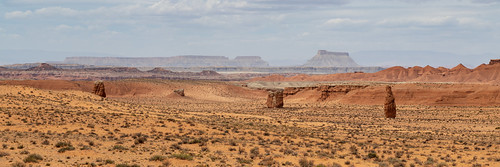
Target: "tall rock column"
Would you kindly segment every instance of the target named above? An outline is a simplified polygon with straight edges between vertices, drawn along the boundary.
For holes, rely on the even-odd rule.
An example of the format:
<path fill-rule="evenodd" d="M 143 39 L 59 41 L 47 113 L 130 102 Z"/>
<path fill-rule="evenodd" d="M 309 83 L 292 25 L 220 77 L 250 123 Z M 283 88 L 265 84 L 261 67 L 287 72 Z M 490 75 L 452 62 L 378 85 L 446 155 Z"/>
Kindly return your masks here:
<path fill-rule="evenodd" d="M 106 97 L 105 89 L 103 81 L 95 81 L 94 84 L 93 93 L 97 95 L 102 97 Z"/>
<path fill-rule="evenodd" d="M 268 96 L 266 104 L 268 108 L 282 108 L 284 104 L 283 101 L 283 90 L 272 90 L 268 92 Z"/>
<path fill-rule="evenodd" d="M 391 86 L 386 86 L 386 96 L 384 105 L 385 117 L 388 118 L 395 118 L 396 116 L 396 108 L 395 99 L 393 95 Z"/>

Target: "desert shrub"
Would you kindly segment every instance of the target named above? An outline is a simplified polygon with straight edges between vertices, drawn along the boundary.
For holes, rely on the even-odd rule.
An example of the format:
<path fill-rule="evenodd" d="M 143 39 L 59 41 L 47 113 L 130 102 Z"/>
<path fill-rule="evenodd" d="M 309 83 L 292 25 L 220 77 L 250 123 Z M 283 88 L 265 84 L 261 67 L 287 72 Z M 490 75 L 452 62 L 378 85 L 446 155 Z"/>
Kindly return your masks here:
<path fill-rule="evenodd" d="M 300 159 L 299 161 L 299 165 L 302 167 L 313 167 L 314 165 L 314 161 L 312 160 L 307 160 L 307 158 L 303 157 L 305 158 Z"/>
<path fill-rule="evenodd" d="M 37 163 L 42 160 L 43 160 L 43 157 L 41 155 L 37 154 L 31 154 L 27 156 L 23 161 L 26 163 Z"/>
<path fill-rule="evenodd" d="M 172 163 L 168 160 L 167 160 L 163 162 L 161 166 L 160 164 L 160 167 L 169 167 L 171 164 Z"/>
<path fill-rule="evenodd" d="M 347 165 L 351 164 L 351 162 L 349 161 L 345 161 L 344 164 Z"/>
<path fill-rule="evenodd" d="M 11 155 L 6 152 L 0 151 L 0 157 L 8 156 Z"/>
<path fill-rule="evenodd" d="M 114 145 L 112 149 L 113 150 L 128 150 L 128 148 L 124 147 L 126 146 L 118 145 Z"/>
<path fill-rule="evenodd" d="M 166 159 L 166 157 L 161 155 L 156 155 L 152 156 L 149 160 L 150 161 L 162 161 Z"/>
<path fill-rule="evenodd" d="M 67 151 L 70 151 L 75 150 L 75 147 L 71 146 L 67 146 L 67 147 L 62 148 L 58 150 L 59 153 L 63 153 Z"/>
<path fill-rule="evenodd" d="M 136 138 L 134 142 L 134 144 L 142 144 L 146 142 L 147 140 L 147 138 L 143 136 Z"/>
<path fill-rule="evenodd" d="M 67 147 L 72 146 L 70 142 L 58 142 L 55 146 L 58 148 L 63 147 Z"/>
<path fill-rule="evenodd" d="M 117 164 L 116 167 L 140 167 L 140 165 L 135 164 L 131 165 L 125 164 Z"/>
<path fill-rule="evenodd" d="M 352 145 L 349 149 L 351 153 L 351 154 L 356 155 L 358 154 L 358 148 L 354 145 Z"/>
<path fill-rule="evenodd" d="M 106 164 L 112 164 L 116 163 L 112 160 L 108 159 L 103 162 Z"/>
<path fill-rule="evenodd" d="M 11 167 L 26 167 L 26 165 L 24 163 L 20 162 L 16 162 L 12 164 L 11 163 Z"/>
<path fill-rule="evenodd" d="M 271 166 L 275 164 L 277 162 L 271 157 L 267 157 L 265 158 L 258 163 L 258 165 L 263 166 Z"/>
<path fill-rule="evenodd" d="M 377 158 L 377 156 L 375 152 L 370 152 L 372 153 L 368 153 L 367 157 L 368 155 L 368 158 Z"/>
<path fill-rule="evenodd" d="M 254 161 L 251 159 L 250 159 L 237 158 L 237 162 L 241 164 L 250 164 Z"/>
<path fill-rule="evenodd" d="M 438 164 L 437 163 L 436 167 L 444 167 L 449 166 L 444 162 L 442 162 Z"/>
<path fill-rule="evenodd" d="M 431 165 L 435 163 L 435 160 L 433 158 L 429 157 L 428 157 L 425 163 L 427 165 Z"/>
<path fill-rule="evenodd" d="M 250 152 L 250 157 L 253 159 L 258 156 L 259 156 L 260 152 L 259 153 L 259 148 L 257 147 L 255 147 L 251 149 Z"/>
<path fill-rule="evenodd" d="M 183 160 L 193 160 L 193 156 L 189 154 L 184 153 L 180 153 L 178 154 L 173 154 L 172 157 L 175 158 Z"/>
<path fill-rule="evenodd" d="M 335 162 L 333 162 L 331 166 L 332 167 L 343 167 L 341 165 Z"/>

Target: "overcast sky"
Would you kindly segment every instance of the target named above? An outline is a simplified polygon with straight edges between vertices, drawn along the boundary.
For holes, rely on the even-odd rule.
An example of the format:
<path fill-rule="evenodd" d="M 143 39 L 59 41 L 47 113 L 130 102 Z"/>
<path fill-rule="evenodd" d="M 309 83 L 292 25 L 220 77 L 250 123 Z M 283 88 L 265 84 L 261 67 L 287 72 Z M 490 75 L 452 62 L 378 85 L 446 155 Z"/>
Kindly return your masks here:
<path fill-rule="evenodd" d="M 0 50 L 35 50 L 82 53 L 101 53 L 105 55 L 144 57 L 155 57 L 185 55 L 217 55 L 230 57 L 241 56 L 259 56 L 275 65 L 299 64 L 315 55 L 318 49 L 349 52 L 354 59 L 363 65 L 435 65 L 446 64 L 446 59 L 453 63 L 458 62 L 471 65 L 490 61 L 485 59 L 500 57 L 500 0 L 0 0 Z M 29 61 L 30 57 L 13 58 L 0 54 L 0 60 Z M 419 57 L 414 53 L 429 54 L 423 61 L 414 61 Z M 388 51 L 396 51 L 394 55 L 377 57 L 377 55 Z M 432 61 L 437 55 L 441 61 Z"/>

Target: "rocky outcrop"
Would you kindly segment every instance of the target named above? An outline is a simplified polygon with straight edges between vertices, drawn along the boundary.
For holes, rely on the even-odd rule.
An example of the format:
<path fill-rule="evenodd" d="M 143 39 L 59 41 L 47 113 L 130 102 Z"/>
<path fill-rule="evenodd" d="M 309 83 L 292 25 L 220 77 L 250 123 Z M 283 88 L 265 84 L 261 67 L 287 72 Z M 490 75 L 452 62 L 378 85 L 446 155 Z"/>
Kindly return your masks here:
<path fill-rule="evenodd" d="M 500 64 L 500 59 L 491 59 L 489 63 L 489 65 Z"/>
<path fill-rule="evenodd" d="M 45 63 L 42 63 L 38 66 L 29 68 L 29 69 L 26 70 L 28 71 L 50 71 L 59 70 L 59 69 L 49 64 Z"/>
<path fill-rule="evenodd" d="M 318 89 L 321 93 L 321 95 L 318 101 L 324 101 L 333 94 L 337 94 L 344 95 L 348 93 L 353 90 L 357 89 L 361 89 L 367 87 L 366 85 L 320 85 Z"/>
<path fill-rule="evenodd" d="M 95 81 L 94 84 L 93 93 L 97 95 L 102 97 L 106 97 L 105 88 L 103 81 Z"/>
<path fill-rule="evenodd" d="M 132 67 L 265 67 L 269 66 L 268 63 L 263 60 L 257 56 L 245 56 L 237 57 L 234 59 L 230 59 L 224 56 L 211 56 L 189 55 L 184 56 L 162 57 L 68 57 L 62 62 L 69 64 L 79 64 L 101 66 L 109 66 Z"/>
<path fill-rule="evenodd" d="M 268 96 L 266 104 L 268 108 L 282 108 L 284 104 L 283 101 L 283 90 L 271 90 L 268 92 Z"/>
<path fill-rule="evenodd" d="M 347 52 L 329 52 L 325 50 L 319 50 L 317 54 L 311 59 L 306 62 L 303 66 L 310 67 L 359 67 L 359 65 L 352 60 Z"/>
<path fill-rule="evenodd" d="M 360 89 L 362 89 L 368 87 L 367 85 L 319 85 L 321 86 L 303 87 L 288 87 L 284 88 L 284 97 L 291 96 L 303 91 L 315 90 L 321 92 L 320 96 L 317 101 L 323 101 L 327 100 L 327 98 L 333 95 L 343 96 L 353 90 Z"/>
<path fill-rule="evenodd" d="M 386 94 L 384 106 L 385 117 L 388 118 L 395 118 L 396 116 L 396 108 L 395 99 L 393 95 L 391 86 L 386 86 Z"/>
<path fill-rule="evenodd" d="M 176 89 L 178 90 L 174 90 L 174 93 L 180 96 L 185 96 L 184 91 L 184 89 Z"/>

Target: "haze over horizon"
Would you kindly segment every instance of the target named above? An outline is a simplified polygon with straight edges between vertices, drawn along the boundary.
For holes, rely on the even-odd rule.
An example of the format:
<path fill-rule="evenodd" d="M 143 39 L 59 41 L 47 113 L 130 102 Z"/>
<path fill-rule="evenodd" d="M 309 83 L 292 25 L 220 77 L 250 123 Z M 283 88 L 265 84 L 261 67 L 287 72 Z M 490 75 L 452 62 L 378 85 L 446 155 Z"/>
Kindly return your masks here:
<path fill-rule="evenodd" d="M 439 0 L 435 1 L 399 0 L 295 0 L 289 1 L 267 0 L 76 0 L 69 1 L 59 0 L 5 0 L 0 2 L 0 65 L 63 60 L 67 56 L 80 56 L 168 57 L 182 55 L 206 55 L 234 57 L 239 56 L 260 56 L 274 66 L 299 65 L 315 55 L 317 50 L 349 52 L 354 60 L 363 66 L 388 66 L 399 65 L 403 66 L 426 65 L 451 67 L 461 62 L 470 68 L 500 57 L 498 43 L 500 39 L 500 0 Z"/>

